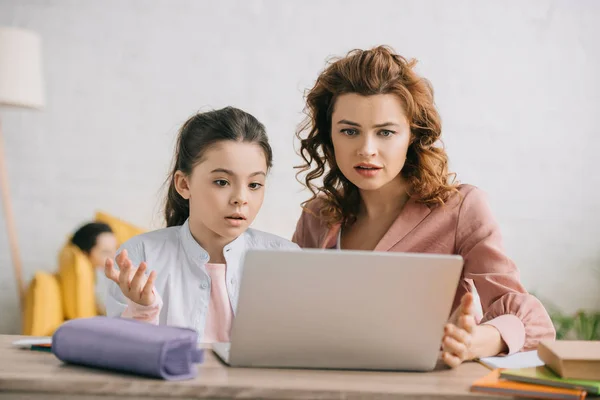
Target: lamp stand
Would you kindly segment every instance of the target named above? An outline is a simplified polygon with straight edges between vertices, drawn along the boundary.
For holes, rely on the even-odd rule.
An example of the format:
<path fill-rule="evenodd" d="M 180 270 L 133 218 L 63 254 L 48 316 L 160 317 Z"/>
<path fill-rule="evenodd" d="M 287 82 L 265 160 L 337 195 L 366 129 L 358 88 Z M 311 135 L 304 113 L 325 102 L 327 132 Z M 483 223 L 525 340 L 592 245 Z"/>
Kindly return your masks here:
<path fill-rule="evenodd" d="M 2 202 L 5 218 L 8 236 L 10 250 L 19 297 L 19 303 L 22 310 L 25 294 L 25 287 L 22 272 L 22 265 L 18 247 L 17 236 L 9 190 L 8 177 L 5 160 L 4 146 L 3 142 L 1 120 L 0 122 L 0 193 L 2 197 Z"/>

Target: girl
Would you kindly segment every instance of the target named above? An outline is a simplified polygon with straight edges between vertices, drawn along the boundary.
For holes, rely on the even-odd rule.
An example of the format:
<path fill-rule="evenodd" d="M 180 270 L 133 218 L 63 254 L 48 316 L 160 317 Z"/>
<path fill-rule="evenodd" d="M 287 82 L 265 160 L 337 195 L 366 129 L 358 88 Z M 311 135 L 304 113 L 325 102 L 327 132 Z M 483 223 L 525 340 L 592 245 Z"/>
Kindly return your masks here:
<path fill-rule="evenodd" d="M 441 125 L 430 84 L 414 72 L 415 61 L 408 61 L 387 47 L 378 47 L 367 51 L 356 50 L 329 65 L 321 74 L 307 96 L 307 120 L 297 134 L 301 142 L 300 153 L 305 162 L 300 172 L 309 171 L 304 183 L 314 194 L 305 204 L 292 241 L 305 248 L 328 248 L 384 251 L 459 254 L 464 258 L 463 274 L 452 309 L 453 313 L 444 331 L 442 359 L 453 368 L 466 360 L 536 348 L 540 340 L 554 338 L 555 332 L 549 316 L 540 302 L 528 293 L 520 283 L 518 270 L 503 251 L 500 231 L 482 192 L 473 186 L 456 184 L 448 172 L 448 158 L 440 143 Z M 472 284 L 481 298 L 483 316 L 478 322 L 474 316 Z M 322 178 L 320 186 L 313 181 Z"/>
<path fill-rule="evenodd" d="M 267 174 L 272 164 L 272 152 L 263 125 L 252 116 L 238 109 L 228 107 L 223 109 L 194 115 L 180 129 L 165 207 L 166 228 L 136 236 L 122 245 L 116 258 L 119 270 L 115 268 L 112 260 L 107 260 L 104 273 L 112 281 L 108 291 L 106 304 L 108 316 L 123 316 L 155 323 L 189 327 L 199 331 L 199 340 L 206 342 L 228 342 L 231 322 L 237 306 L 241 261 L 244 251 L 250 248 L 298 248 L 295 244 L 279 237 L 248 228 L 262 205 Z"/>

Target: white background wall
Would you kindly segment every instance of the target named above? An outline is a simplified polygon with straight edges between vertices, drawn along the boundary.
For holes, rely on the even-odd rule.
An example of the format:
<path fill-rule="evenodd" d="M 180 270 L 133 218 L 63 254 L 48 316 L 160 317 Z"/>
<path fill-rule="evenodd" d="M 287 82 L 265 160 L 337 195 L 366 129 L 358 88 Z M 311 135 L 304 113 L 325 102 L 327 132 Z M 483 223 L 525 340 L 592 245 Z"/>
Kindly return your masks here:
<path fill-rule="evenodd" d="M 254 227 L 290 237 L 306 194 L 295 180 L 292 166 L 300 161 L 294 152 L 293 132 L 302 118 L 303 91 L 312 84 L 328 57 L 379 44 L 389 44 L 405 56 L 420 59 L 418 70 L 433 82 L 444 125 L 444 135 L 452 165 L 462 181 L 478 185 L 487 192 L 502 227 L 508 254 L 519 264 L 526 287 L 568 309 L 600 307 L 600 276 L 595 270 L 600 264 L 600 195 L 597 153 L 600 141 L 596 120 L 600 107 L 600 2 L 591 0 L 535 1 L 290 1 L 134 1 L 0 0 L 0 24 L 31 28 L 43 36 L 47 107 L 41 112 L 0 109 L 6 144 L 7 160 L 19 238 L 27 280 L 36 269 L 54 270 L 58 251 L 69 233 L 100 208 L 144 227 L 160 227 L 160 187 L 167 173 L 177 129 L 196 110 L 233 105 L 251 112 L 266 124 L 274 148 L 276 165 L 270 179 L 266 203 Z M 0 215 L 0 333 L 18 333 L 20 328 L 16 294 L 3 219 Z"/>

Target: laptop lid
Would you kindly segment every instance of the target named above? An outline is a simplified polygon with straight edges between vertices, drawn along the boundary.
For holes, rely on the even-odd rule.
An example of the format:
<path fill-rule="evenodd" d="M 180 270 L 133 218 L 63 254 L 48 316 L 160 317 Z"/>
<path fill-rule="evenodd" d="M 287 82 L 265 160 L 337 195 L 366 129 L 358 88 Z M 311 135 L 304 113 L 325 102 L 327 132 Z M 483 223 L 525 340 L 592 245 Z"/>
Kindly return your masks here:
<path fill-rule="evenodd" d="M 233 323 L 229 361 L 232 366 L 359 369 L 426 371 L 435 367 L 439 353 L 444 326 L 449 316 L 464 262 L 460 256 L 448 255 L 360 251 L 312 250 L 249 250 L 245 257 L 236 317 Z"/>

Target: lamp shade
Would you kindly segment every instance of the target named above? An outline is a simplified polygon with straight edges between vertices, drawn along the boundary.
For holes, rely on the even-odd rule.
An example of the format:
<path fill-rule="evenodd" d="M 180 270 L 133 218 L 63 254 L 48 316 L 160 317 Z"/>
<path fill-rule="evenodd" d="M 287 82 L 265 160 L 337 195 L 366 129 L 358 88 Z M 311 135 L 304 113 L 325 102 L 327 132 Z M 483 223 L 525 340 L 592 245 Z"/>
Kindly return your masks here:
<path fill-rule="evenodd" d="M 39 109 L 44 107 L 44 89 L 42 72 L 41 39 L 36 33 L 27 30 L 11 27 L 0 27 L 0 105 Z"/>

